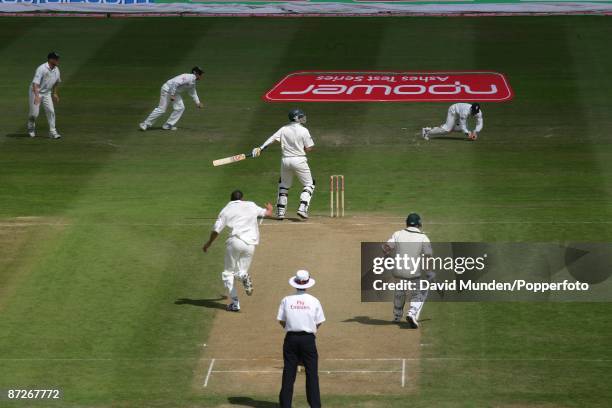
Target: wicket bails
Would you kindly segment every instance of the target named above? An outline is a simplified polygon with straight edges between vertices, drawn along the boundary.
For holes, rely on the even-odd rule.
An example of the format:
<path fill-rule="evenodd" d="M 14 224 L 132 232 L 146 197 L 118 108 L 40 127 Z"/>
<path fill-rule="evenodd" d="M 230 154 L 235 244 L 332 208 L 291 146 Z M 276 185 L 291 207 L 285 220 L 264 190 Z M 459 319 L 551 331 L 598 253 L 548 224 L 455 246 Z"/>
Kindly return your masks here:
<path fill-rule="evenodd" d="M 344 217 L 344 196 L 345 186 L 344 175 L 330 175 L 330 217 Z M 335 202 L 334 199 L 334 194 L 335 196 Z"/>

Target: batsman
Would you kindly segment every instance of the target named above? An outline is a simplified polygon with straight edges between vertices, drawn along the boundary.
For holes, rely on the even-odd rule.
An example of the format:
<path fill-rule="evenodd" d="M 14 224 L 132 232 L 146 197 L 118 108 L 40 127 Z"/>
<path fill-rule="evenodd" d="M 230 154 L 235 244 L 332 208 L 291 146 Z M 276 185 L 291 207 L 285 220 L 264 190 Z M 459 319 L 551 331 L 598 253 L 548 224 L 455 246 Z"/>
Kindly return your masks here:
<path fill-rule="evenodd" d="M 396 231 L 391 237 L 383 246 L 384 253 L 388 255 L 393 251 L 399 255 L 405 255 L 411 258 L 415 259 L 423 256 L 427 257 L 432 256 L 432 248 L 431 243 L 427 235 L 422 232 L 422 226 L 421 217 L 415 213 L 410 213 L 406 220 L 406 228 Z M 416 329 L 419 327 L 418 320 L 428 294 L 428 290 L 422 290 L 408 291 L 399 289 L 394 292 L 393 322 L 400 323 L 407 298 L 409 294 L 409 306 L 406 319 L 411 328 Z M 393 271 L 393 276 L 398 280 L 414 280 L 421 279 L 422 272 L 426 272 L 426 279 L 432 281 L 435 277 L 434 271 L 424 271 L 420 266 L 415 270 L 397 270 Z"/>
<path fill-rule="evenodd" d="M 288 192 L 292 185 L 294 174 L 298 178 L 303 187 L 300 197 L 300 201 L 297 214 L 301 219 L 308 219 L 308 210 L 315 187 L 315 183 L 309 167 L 306 155 L 314 149 L 314 142 L 308 130 L 304 125 L 307 120 L 306 114 L 301 109 L 292 109 L 288 115 L 290 123 L 282 127 L 261 145 L 252 150 L 252 156 L 257 157 L 272 143 L 279 142 L 281 146 L 281 172 L 278 187 L 278 194 L 276 208 L 276 217 L 281 220 L 285 218 L 288 201 Z"/>

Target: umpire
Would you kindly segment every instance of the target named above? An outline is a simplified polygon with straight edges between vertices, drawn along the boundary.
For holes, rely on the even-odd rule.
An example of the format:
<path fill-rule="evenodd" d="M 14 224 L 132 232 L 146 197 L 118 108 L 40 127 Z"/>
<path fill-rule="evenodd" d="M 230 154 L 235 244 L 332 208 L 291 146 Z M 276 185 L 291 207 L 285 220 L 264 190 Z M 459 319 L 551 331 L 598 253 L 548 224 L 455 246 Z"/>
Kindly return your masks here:
<path fill-rule="evenodd" d="M 280 408 L 291 408 L 292 404 L 293 390 L 298 364 L 303 364 L 306 372 L 306 388 L 307 400 L 311 408 L 321 408 L 321 403 L 318 376 L 318 356 L 315 339 L 315 334 L 320 325 L 325 321 L 323 310 L 319 300 L 313 296 L 306 293 L 306 289 L 314 286 L 315 280 L 311 278 L 308 271 L 299 270 L 294 277 L 289 279 L 289 284 L 297 289 L 296 293 L 283 298 L 280 304 L 277 319 L 286 332 L 283 347 L 284 369 L 283 368 L 282 386 L 279 397 Z"/>

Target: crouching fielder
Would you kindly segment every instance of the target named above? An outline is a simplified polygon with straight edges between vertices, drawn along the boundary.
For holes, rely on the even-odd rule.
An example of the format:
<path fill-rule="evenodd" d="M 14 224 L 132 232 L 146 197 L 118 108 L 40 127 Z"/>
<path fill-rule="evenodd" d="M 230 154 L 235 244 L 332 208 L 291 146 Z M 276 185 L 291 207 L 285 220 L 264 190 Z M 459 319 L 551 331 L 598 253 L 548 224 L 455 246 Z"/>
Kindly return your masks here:
<path fill-rule="evenodd" d="M 407 256 L 413 259 L 430 256 L 432 255 L 432 248 L 429 238 L 421 230 L 422 226 L 420 216 L 415 213 L 410 213 L 406 220 L 406 228 L 395 232 L 387 242 L 383 246 L 383 250 L 387 256 L 394 249 L 396 254 L 402 256 Z M 410 303 L 406 319 L 412 328 L 418 328 L 418 320 L 428 293 L 427 290 L 417 290 L 410 293 Z M 394 306 L 393 310 L 394 322 L 400 323 L 408 294 L 406 290 L 396 290 L 394 294 Z M 411 280 L 420 279 L 421 275 L 421 267 L 416 270 L 409 271 L 405 270 L 394 270 L 393 275 L 397 280 Z M 432 271 L 427 274 L 427 279 L 433 279 L 435 275 Z"/>
<path fill-rule="evenodd" d="M 278 195 L 276 209 L 278 219 L 284 219 L 288 202 L 288 192 L 292 185 L 294 173 L 304 187 L 300 195 L 300 203 L 296 214 L 303 219 L 307 219 L 309 206 L 315 187 L 315 183 L 308 165 L 306 154 L 312 151 L 314 144 L 313 140 L 308 130 L 304 125 L 307 120 L 305 113 L 299 109 L 294 109 L 288 113 L 290 123 L 282 127 L 260 146 L 253 149 L 252 156 L 257 158 L 265 148 L 275 142 L 280 142 L 282 154 L 281 165 L 281 171 L 278 188 Z"/>
<path fill-rule="evenodd" d="M 458 103 L 450 106 L 447 115 L 446 123 L 438 127 L 426 127 L 422 129 L 422 135 L 423 139 L 428 140 L 433 136 L 447 134 L 453 131 L 457 132 L 461 132 L 471 140 L 476 140 L 483 127 L 483 116 L 479 103 Z M 476 117 L 476 126 L 474 131 L 469 131 L 467 127 L 467 121 L 469 117 Z"/>
<path fill-rule="evenodd" d="M 197 66 L 192 69 L 190 74 L 181 74 L 165 82 L 161 88 L 159 104 L 144 121 L 139 126 L 143 132 L 152 126 L 158 118 L 166 112 L 170 100 L 173 104 L 173 111 L 165 123 L 162 127 L 163 130 L 177 130 L 176 124 L 180 119 L 184 112 L 185 108 L 181 94 L 184 90 L 190 95 L 198 108 L 202 108 L 203 104 L 201 103 L 196 90 L 196 81 L 199 81 L 203 75 L 203 70 Z"/>
<path fill-rule="evenodd" d="M 240 311 L 240 305 L 235 284 L 236 279 L 242 282 L 247 295 L 251 295 L 253 291 L 252 281 L 248 271 L 251 263 L 255 248 L 259 241 L 258 218 L 268 217 L 272 216 L 272 204 L 267 203 L 265 208 L 258 207 L 255 203 L 248 201 L 243 201 L 243 192 L 236 190 L 231 193 L 230 202 L 223 208 L 218 217 L 208 240 L 203 247 L 203 251 L 207 252 L 213 242 L 226 226 L 232 229 L 229 237 L 226 242 L 226 250 L 222 280 L 229 293 L 230 301 L 225 310 L 236 312 Z"/>

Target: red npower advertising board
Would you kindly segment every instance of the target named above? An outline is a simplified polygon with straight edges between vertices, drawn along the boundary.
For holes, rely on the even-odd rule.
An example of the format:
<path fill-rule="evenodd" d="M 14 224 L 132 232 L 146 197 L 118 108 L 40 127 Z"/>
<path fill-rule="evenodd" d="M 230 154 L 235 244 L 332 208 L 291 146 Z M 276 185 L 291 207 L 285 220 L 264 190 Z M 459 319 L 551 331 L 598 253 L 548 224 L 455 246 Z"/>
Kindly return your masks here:
<path fill-rule="evenodd" d="M 288 74 L 263 96 L 264 100 L 270 102 L 458 102 L 462 101 L 487 102 L 504 102 L 513 99 L 513 92 L 505 76 L 501 73 L 480 71 L 476 72 L 366 72 L 331 71 L 302 71 Z"/>

